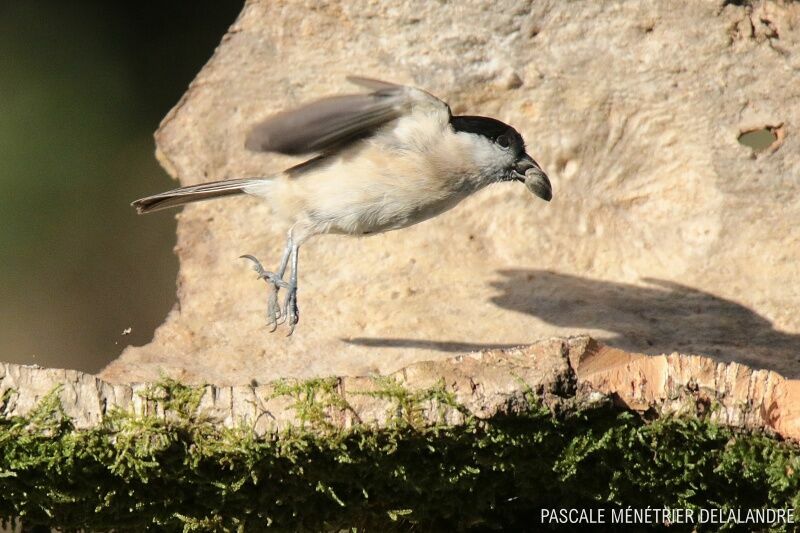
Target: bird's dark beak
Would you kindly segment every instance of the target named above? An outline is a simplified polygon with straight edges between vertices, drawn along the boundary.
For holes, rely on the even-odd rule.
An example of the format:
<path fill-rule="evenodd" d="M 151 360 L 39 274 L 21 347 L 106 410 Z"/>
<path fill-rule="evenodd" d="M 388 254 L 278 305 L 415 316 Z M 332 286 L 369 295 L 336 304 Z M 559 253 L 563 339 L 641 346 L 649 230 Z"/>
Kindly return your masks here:
<path fill-rule="evenodd" d="M 527 154 L 519 158 L 511 172 L 512 179 L 519 181 L 524 182 L 530 192 L 546 201 L 552 200 L 552 187 L 548 177 L 539 165 Z"/>

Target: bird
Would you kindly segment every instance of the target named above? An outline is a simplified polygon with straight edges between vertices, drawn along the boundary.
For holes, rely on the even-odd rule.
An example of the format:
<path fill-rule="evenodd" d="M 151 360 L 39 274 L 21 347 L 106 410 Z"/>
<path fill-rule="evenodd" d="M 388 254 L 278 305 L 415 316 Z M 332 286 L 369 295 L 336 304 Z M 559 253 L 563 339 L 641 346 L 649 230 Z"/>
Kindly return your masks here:
<path fill-rule="evenodd" d="M 246 150 L 307 157 L 305 161 L 273 175 L 229 179 L 183 187 L 133 201 L 132 206 L 141 214 L 195 202 L 245 193 L 268 201 L 274 213 L 291 223 L 278 267 L 269 272 L 253 254 L 242 255 L 268 285 L 267 320 L 272 332 L 285 322 L 292 336 L 300 316 L 297 300 L 299 249 L 308 239 L 316 235 L 337 234 L 360 237 L 405 228 L 437 216 L 488 185 L 503 182 L 523 182 L 533 195 L 549 202 L 552 197 L 552 186 L 545 171 L 526 151 L 525 143 L 519 131 L 495 118 L 473 115 L 454 115 L 447 103 L 423 89 L 364 77 L 348 76 L 347 80 L 362 89 L 361 93 L 328 96 L 273 115 L 252 127 L 245 139 Z M 279 304 L 279 290 L 285 290 L 283 305 Z"/>

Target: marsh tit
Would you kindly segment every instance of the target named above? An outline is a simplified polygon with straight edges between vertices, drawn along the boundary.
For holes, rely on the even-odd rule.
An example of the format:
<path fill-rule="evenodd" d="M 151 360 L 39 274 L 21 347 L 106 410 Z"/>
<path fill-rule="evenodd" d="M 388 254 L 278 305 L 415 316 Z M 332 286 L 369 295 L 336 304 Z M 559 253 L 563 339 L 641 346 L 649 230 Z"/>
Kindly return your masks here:
<path fill-rule="evenodd" d="M 299 248 L 309 237 L 326 233 L 362 236 L 408 227 L 446 211 L 471 194 L 490 184 L 507 181 L 523 182 L 533 194 L 549 202 L 552 196 L 551 182 L 538 163 L 527 154 L 522 136 L 511 126 L 490 117 L 453 115 L 447 103 L 422 90 L 367 78 L 349 77 L 349 81 L 370 91 L 366 94 L 331 96 L 272 116 L 252 129 L 244 145 L 250 150 L 300 156 L 315 155 L 306 161 L 270 177 L 234 179 L 184 187 L 137 200 L 132 204 L 140 214 L 203 200 L 246 193 L 267 200 L 275 213 L 292 223 L 277 271 L 267 271 L 253 255 L 243 255 L 269 286 L 268 321 L 274 331 L 280 323 L 287 322 L 290 336 L 299 319 L 297 293 Z M 278 305 L 278 290 L 286 290 L 283 306 Z M 291 262 L 291 274 L 287 282 L 286 272 Z"/>

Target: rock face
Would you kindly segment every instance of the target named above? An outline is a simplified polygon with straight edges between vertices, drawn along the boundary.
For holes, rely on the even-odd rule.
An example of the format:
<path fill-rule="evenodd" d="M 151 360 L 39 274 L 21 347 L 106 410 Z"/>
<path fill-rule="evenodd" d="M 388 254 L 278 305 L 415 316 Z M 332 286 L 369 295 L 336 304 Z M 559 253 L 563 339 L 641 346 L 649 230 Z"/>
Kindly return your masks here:
<path fill-rule="evenodd" d="M 128 349 L 100 375 L 111 382 L 152 381 L 162 373 L 186 381 L 238 385 L 282 377 L 389 373 L 417 361 L 447 358 L 458 352 L 518 345 L 553 335 L 589 333 L 613 347 L 648 353 L 703 353 L 722 361 L 734 360 L 796 377 L 800 371 L 800 188 L 800 3 L 644 0 L 625 2 L 495 1 L 435 2 L 320 2 L 250 0 L 216 52 L 157 132 L 158 157 L 180 184 L 273 173 L 297 161 L 244 151 L 244 139 L 251 125 L 271 113 L 321 95 L 352 91 L 343 78 L 352 73 L 420 86 L 449 101 L 455 113 L 492 115 L 514 125 L 526 138 L 529 151 L 551 175 L 555 197 L 549 205 L 535 199 L 518 183 L 492 186 L 440 217 L 405 230 L 366 238 L 321 237 L 301 249 L 300 292 L 301 321 L 293 338 L 265 327 L 266 288 L 237 256 L 250 252 L 270 264 L 278 262 L 286 227 L 274 220 L 266 205 L 248 197 L 191 205 L 178 215 L 178 303 L 150 345 Z M 736 141 L 742 133 L 761 128 L 773 130 L 777 142 L 759 154 Z"/>
<path fill-rule="evenodd" d="M 774 372 L 765 370 L 754 370 L 738 363 L 718 363 L 706 357 L 677 354 L 654 356 L 630 353 L 589 341 L 577 360 L 571 359 L 577 382 L 582 387 L 614 397 L 624 407 L 641 412 L 652 410 L 661 415 L 700 412 L 723 424 L 738 427 L 770 429 L 785 437 L 800 439 L 800 381 L 786 379 Z"/>

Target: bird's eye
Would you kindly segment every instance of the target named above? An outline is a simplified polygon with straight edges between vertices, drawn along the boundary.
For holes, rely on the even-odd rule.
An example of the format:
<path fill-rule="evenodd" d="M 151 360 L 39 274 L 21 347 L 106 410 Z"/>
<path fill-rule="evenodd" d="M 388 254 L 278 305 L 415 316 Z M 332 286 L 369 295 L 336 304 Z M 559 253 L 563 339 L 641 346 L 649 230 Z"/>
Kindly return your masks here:
<path fill-rule="evenodd" d="M 506 135 L 502 135 L 497 138 L 496 143 L 500 146 L 504 148 L 508 148 L 510 146 L 510 142 L 509 139 Z"/>

